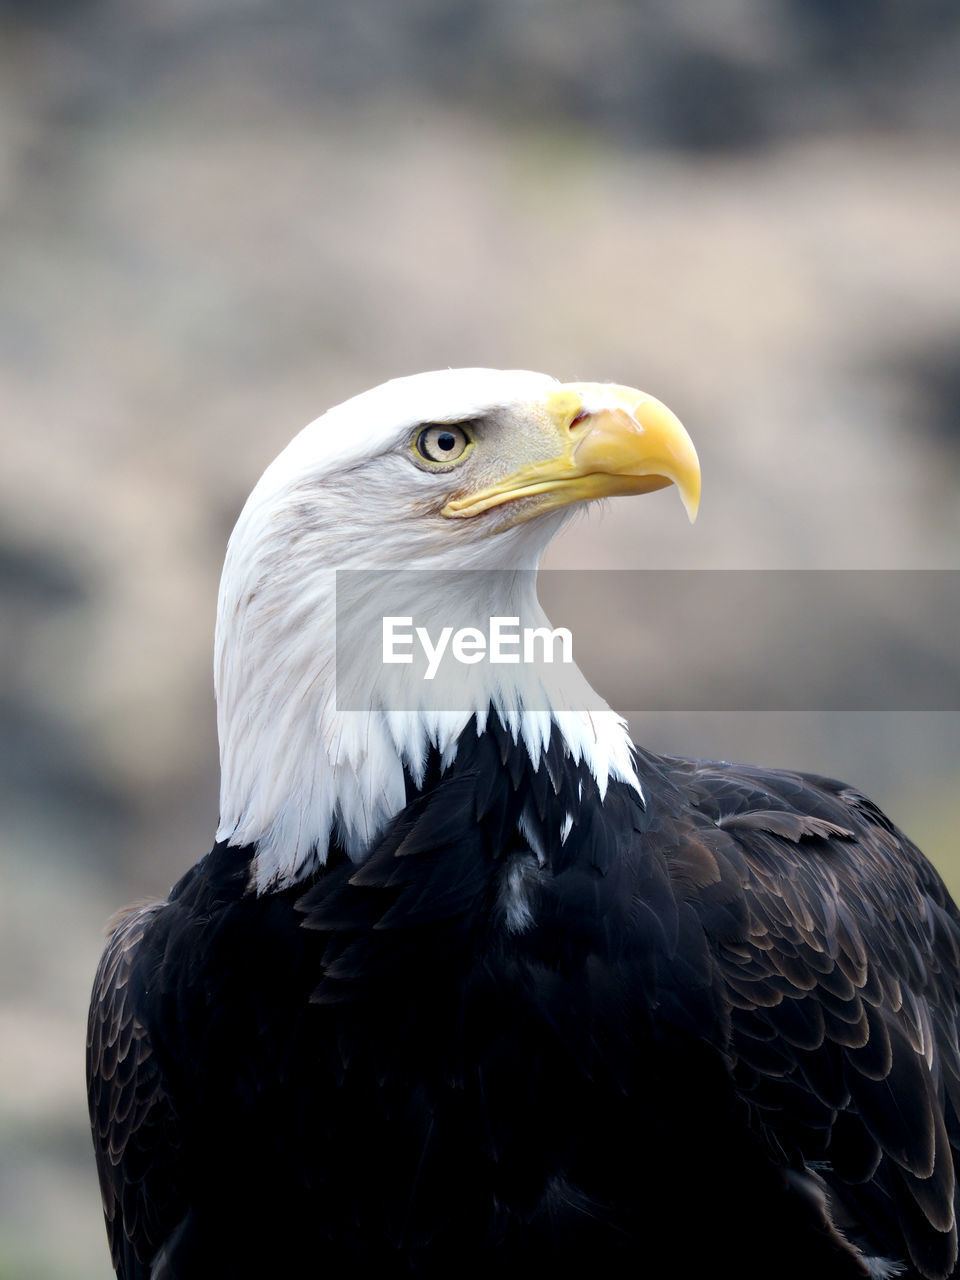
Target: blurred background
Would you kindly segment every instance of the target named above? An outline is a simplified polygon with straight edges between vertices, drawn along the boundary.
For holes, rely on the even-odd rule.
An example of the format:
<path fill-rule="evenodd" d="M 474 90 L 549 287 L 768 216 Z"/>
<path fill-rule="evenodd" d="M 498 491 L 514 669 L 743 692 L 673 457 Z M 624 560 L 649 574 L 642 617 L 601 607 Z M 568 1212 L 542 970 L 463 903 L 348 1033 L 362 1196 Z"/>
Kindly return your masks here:
<path fill-rule="evenodd" d="M 331 404 L 390 376 L 444 366 L 493 365 L 636 384 L 663 398 L 685 420 L 701 452 L 705 485 L 701 518 L 692 529 L 669 491 L 580 518 L 550 552 L 551 567 L 960 569 L 960 7 L 944 0 L 461 0 L 166 0 L 0 0 L 0 233 L 2 237 L 0 440 L 0 1277 L 105 1279 L 110 1273 L 82 1092 L 85 1004 L 110 913 L 132 898 L 163 892 L 211 843 L 217 815 L 217 763 L 210 655 L 220 561 L 231 525 L 259 472 L 296 430 Z M 653 749 L 780 763 L 841 776 L 871 792 L 960 888 L 954 813 L 960 774 L 960 715 L 954 710 L 842 712 L 634 714 L 634 735 Z M 617 637 L 622 647 L 671 644 L 653 631 Z M 756 623 L 757 649 L 790 641 Z"/>

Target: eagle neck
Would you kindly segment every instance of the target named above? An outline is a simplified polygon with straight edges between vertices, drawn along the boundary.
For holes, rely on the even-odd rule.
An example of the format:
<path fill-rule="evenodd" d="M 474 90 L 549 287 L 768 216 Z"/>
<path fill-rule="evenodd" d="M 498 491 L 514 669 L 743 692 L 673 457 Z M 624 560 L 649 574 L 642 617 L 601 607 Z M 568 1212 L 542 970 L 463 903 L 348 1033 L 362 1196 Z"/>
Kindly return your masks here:
<path fill-rule="evenodd" d="M 360 705 L 344 710 L 344 677 L 338 670 L 337 574 L 326 568 L 295 579 L 278 556 L 274 572 L 259 556 L 254 577 L 227 557 L 218 616 L 216 675 L 221 756 L 221 819 L 216 838 L 230 846 L 257 848 L 252 875 L 258 894 L 299 884 L 324 864 L 333 843 L 357 863 L 364 862 L 391 821 L 407 805 L 410 791 L 423 785 L 429 760 L 435 756 L 444 770 L 454 765 L 466 737 L 484 735 L 495 721 L 537 769 L 551 744 L 594 778 L 601 801 L 611 780 L 626 782 L 640 792 L 627 725 L 593 691 L 575 664 L 527 667 L 485 665 L 465 696 L 456 696 L 437 682 L 419 681 L 410 697 L 410 667 L 359 665 L 367 680 Z M 536 596 L 535 575 L 526 569 L 493 574 L 495 585 L 483 606 L 493 614 L 518 618 L 522 626 L 550 626 Z M 360 597 L 350 635 L 378 624 L 383 602 L 374 590 Z M 435 635 L 449 605 L 449 591 L 421 593 L 427 627 Z M 467 574 L 463 592 L 477 588 Z"/>

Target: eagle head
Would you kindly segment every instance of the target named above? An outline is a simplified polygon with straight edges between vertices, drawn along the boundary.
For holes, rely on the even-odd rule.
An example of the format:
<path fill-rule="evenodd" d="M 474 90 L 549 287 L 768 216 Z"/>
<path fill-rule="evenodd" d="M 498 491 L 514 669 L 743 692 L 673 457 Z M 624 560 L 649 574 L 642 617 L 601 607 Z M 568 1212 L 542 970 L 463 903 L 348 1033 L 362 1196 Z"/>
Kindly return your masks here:
<path fill-rule="evenodd" d="M 220 840 L 257 847 L 256 882 L 260 891 L 293 883 L 321 863 L 333 837 L 358 861 L 404 801 L 408 779 L 416 784 L 431 746 L 449 754 L 472 717 L 480 728 L 493 709 L 536 757 L 555 725 L 574 754 L 587 759 L 602 788 L 610 776 L 634 781 L 626 726 L 597 699 L 577 669 L 540 671 L 485 667 L 472 682 L 465 705 L 451 706 L 449 686 L 422 683 L 410 702 L 410 672 L 405 668 L 361 669 L 364 704 L 358 709 L 337 680 L 338 628 L 359 641 L 385 612 L 376 585 L 383 575 L 417 572 L 419 610 L 427 627 L 460 606 L 538 626 L 546 624 L 532 580 L 542 552 L 578 504 L 609 496 L 645 493 L 675 483 L 691 520 L 699 502 L 700 476 L 695 449 L 678 419 L 660 401 L 631 388 L 609 384 L 566 383 L 532 372 L 469 369 L 432 372 L 389 381 L 330 410 L 299 433 L 264 473 L 245 505 L 229 542 L 218 604 L 215 668 L 222 775 Z M 349 622 L 342 608 L 344 572 L 354 572 Z"/>

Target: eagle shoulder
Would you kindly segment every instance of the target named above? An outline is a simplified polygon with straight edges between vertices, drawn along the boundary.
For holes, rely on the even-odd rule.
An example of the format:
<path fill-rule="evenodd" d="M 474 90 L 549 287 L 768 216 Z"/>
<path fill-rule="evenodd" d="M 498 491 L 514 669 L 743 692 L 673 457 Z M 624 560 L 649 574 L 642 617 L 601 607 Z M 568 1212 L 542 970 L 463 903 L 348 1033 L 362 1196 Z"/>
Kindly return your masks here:
<path fill-rule="evenodd" d="M 860 791 L 832 779 L 777 770 L 675 760 L 665 763 L 670 786 L 682 801 L 671 820 L 685 829 L 667 858 L 699 911 L 729 1007 L 731 1071 L 753 1126 L 763 1133 L 784 1160 L 817 1180 L 832 1224 L 860 1250 L 911 1264 L 922 1276 L 950 1276 L 957 1262 L 956 1163 L 960 1139 L 960 1049 L 958 1045 L 958 994 L 960 990 L 960 917 L 939 875 L 911 841 Z"/>
<path fill-rule="evenodd" d="M 130 906 L 112 918 L 108 940 L 96 974 L 88 1020 L 86 1059 L 88 1102 L 105 1219 L 114 1266 L 121 1280 L 138 1280 L 160 1274 L 153 1270 L 154 1258 L 185 1212 L 177 1188 L 178 1123 L 150 1036 L 138 1010 L 138 960 L 144 940 L 166 905 L 160 901 Z"/>

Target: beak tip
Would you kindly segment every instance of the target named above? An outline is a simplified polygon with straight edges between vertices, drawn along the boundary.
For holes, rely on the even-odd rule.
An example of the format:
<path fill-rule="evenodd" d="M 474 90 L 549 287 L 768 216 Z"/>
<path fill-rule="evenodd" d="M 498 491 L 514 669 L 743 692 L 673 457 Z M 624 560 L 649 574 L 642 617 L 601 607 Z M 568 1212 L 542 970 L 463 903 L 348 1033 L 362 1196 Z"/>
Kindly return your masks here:
<path fill-rule="evenodd" d="M 695 492 L 691 492 L 681 489 L 680 494 L 681 500 L 691 525 L 695 523 L 697 518 L 700 502 L 699 486 Z"/>

